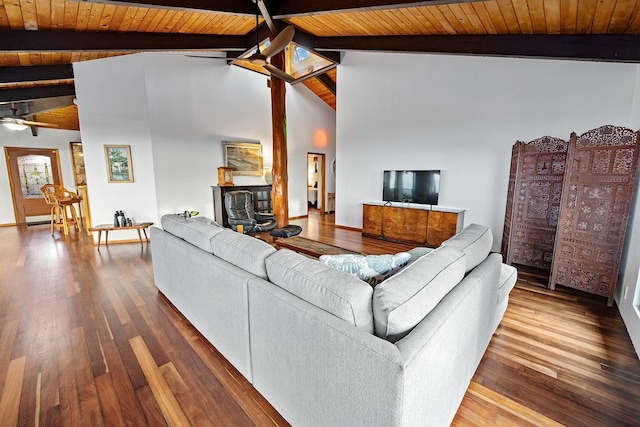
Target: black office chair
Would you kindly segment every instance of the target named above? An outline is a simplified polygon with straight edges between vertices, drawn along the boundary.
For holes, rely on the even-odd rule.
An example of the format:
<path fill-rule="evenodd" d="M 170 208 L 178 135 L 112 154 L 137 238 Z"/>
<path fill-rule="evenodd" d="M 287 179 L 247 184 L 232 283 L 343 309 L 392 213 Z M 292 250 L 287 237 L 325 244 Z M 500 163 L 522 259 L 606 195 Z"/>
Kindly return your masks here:
<path fill-rule="evenodd" d="M 259 213 L 255 213 L 253 205 L 252 192 L 244 190 L 226 192 L 224 202 L 229 224 L 234 231 L 238 231 L 238 226 L 242 226 L 244 234 L 252 234 L 271 231 L 277 226 L 277 222 L 273 214 Z"/>

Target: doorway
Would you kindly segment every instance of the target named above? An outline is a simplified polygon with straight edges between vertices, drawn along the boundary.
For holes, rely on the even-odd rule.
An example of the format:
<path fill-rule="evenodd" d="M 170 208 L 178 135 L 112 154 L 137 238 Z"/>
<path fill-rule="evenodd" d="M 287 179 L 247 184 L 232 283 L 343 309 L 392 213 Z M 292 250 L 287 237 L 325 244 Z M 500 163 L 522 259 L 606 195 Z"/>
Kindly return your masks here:
<path fill-rule="evenodd" d="M 319 153 L 307 153 L 307 193 L 308 209 L 317 209 L 323 216 L 326 210 L 325 195 L 325 154 Z"/>
<path fill-rule="evenodd" d="M 50 207 L 46 203 L 40 188 L 46 184 L 55 184 L 62 185 L 62 180 L 58 149 L 5 147 L 5 151 L 16 224 L 21 225 L 48 222 L 49 218 L 41 218 L 46 215 L 50 215 Z"/>

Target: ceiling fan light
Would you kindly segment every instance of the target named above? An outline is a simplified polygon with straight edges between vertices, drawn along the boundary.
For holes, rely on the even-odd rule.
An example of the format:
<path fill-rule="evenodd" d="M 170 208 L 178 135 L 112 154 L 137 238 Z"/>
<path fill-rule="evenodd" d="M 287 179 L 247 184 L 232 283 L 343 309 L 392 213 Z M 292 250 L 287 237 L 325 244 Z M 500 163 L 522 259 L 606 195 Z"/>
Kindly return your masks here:
<path fill-rule="evenodd" d="M 27 125 L 11 122 L 6 122 L 2 124 L 11 130 L 20 131 L 21 131 L 29 127 Z"/>

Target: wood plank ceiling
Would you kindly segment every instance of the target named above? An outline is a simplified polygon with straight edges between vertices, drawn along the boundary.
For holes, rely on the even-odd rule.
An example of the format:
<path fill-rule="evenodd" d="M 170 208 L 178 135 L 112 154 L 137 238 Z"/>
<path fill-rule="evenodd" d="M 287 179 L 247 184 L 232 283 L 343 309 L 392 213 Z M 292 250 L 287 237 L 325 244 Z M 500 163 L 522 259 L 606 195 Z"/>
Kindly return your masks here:
<path fill-rule="evenodd" d="M 640 62 L 640 0 L 491 0 L 487 1 L 453 0 L 329 0 L 323 1 L 257 0 L 278 29 L 290 24 L 296 27 L 295 43 L 338 64 L 341 52 L 352 50 L 444 53 L 633 62 Z M 30 109 L 24 101 L 73 95 L 73 75 L 51 66 L 145 51 L 181 50 L 200 51 L 224 51 L 231 59 L 255 46 L 255 4 L 250 0 L 139 0 L 135 2 L 40 0 L 0 0 L 0 117 L 8 113 L 12 102 L 26 118 L 56 123 L 64 129 L 78 129 L 77 109 L 72 105 L 46 110 Z M 334 69 L 301 81 L 335 110 L 337 73 Z M 265 39 L 270 34 L 261 17 L 260 38 Z"/>

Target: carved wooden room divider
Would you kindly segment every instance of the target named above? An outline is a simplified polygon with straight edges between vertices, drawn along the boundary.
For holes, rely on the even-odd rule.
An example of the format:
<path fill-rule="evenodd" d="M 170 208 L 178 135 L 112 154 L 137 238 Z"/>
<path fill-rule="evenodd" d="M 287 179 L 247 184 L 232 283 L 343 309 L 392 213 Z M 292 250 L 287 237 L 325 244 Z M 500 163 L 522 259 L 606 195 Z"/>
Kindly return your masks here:
<path fill-rule="evenodd" d="M 569 143 L 567 169 L 564 180 L 549 288 L 554 289 L 557 284 L 608 297 L 607 305 L 612 306 L 634 190 L 638 165 L 639 133 L 622 127 L 604 126 L 579 135 L 572 134 Z"/>
<path fill-rule="evenodd" d="M 549 271 L 551 267 L 560 203 L 567 153 L 568 143 L 562 139 L 546 136 L 526 143 L 519 141 L 514 144 L 512 154 L 502 246 L 502 252 L 508 264 L 514 263 L 543 269 Z"/>

